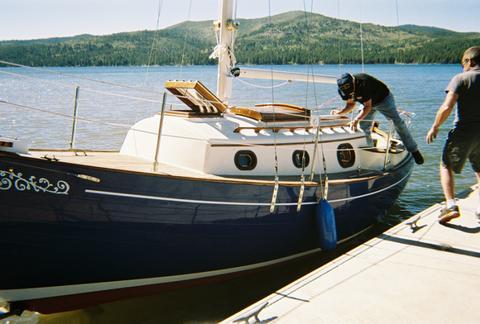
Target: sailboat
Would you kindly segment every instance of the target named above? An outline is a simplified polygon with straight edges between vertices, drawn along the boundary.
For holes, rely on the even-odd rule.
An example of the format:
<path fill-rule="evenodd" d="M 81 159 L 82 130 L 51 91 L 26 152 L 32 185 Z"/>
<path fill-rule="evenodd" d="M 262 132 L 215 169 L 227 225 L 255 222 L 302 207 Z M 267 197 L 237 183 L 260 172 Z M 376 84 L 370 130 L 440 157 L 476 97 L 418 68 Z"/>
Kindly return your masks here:
<path fill-rule="evenodd" d="M 220 18 L 215 24 L 218 42 L 214 55 L 219 59 L 217 93 L 212 92 L 199 80 L 170 80 L 165 83 L 164 103 L 160 113 L 133 124 L 118 152 L 29 149 L 20 139 L 0 138 L 0 212 L 2 259 L 11 261 L 0 267 L 0 302 L 8 303 L 12 308 L 37 310 L 46 313 L 197 283 L 204 283 L 267 267 L 335 247 L 367 230 L 395 201 L 407 183 L 413 166 L 412 157 L 392 134 L 373 127 L 374 147 L 368 147 L 365 134 L 360 130 L 350 130 L 348 117 L 322 115 L 298 105 L 274 102 L 245 107 L 231 105 L 232 79 L 248 77 L 335 84 L 335 77 L 330 76 L 244 69 L 235 65 L 232 45 L 233 35 L 238 26 L 233 17 L 232 0 L 220 0 Z M 181 105 L 166 108 L 166 96 L 177 97 Z M 326 223 L 324 217 L 334 217 Z"/>

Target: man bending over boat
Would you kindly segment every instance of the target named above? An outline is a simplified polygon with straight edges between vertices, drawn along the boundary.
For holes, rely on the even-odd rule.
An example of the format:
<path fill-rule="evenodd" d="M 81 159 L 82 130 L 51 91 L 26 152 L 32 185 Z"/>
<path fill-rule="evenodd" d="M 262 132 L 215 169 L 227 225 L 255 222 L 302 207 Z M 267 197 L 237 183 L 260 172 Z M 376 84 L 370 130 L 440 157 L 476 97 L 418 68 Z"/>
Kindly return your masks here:
<path fill-rule="evenodd" d="M 468 49 L 464 52 L 461 63 L 463 68 L 463 73 L 458 74 L 453 77 L 445 90 L 447 94 L 443 103 L 438 111 L 434 122 L 426 136 L 426 142 L 431 143 L 436 137 L 442 123 L 448 118 L 454 107 L 457 103 L 457 111 L 453 129 L 449 133 L 444 146 L 440 171 L 441 182 L 446 201 L 446 207 L 440 211 L 439 222 L 443 224 L 460 216 L 460 211 L 455 202 L 454 173 L 459 174 L 468 158 L 480 184 L 480 45 Z M 476 210 L 476 215 L 480 217 L 480 206 Z"/>
<path fill-rule="evenodd" d="M 346 101 L 346 106 L 342 109 L 336 110 L 332 110 L 330 114 L 337 114 L 342 115 L 350 112 L 356 107 L 356 102 L 360 102 L 363 106 L 362 110 L 352 121 L 350 125 L 353 130 L 357 130 L 358 125 L 360 122 L 360 127 L 367 136 L 367 144 L 372 147 L 371 128 L 374 116 L 377 110 L 383 114 L 387 119 L 392 121 L 398 134 L 403 142 L 406 148 L 412 155 L 417 164 L 423 164 L 424 160 L 415 141 L 412 137 L 402 118 L 400 117 L 395 104 L 394 97 L 387 86 L 379 80 L 367 74 L 363 73 L 355 74 L 345 73 L 337 80 L 338 92 L 342 99 Z"/>

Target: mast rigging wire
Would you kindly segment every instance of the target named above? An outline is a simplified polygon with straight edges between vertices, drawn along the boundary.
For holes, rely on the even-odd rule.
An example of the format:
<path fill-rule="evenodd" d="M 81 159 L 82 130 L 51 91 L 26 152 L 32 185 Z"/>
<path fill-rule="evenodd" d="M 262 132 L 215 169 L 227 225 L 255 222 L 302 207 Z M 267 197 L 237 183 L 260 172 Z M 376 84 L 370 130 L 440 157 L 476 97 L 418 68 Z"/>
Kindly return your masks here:
<path fill-rule="evenodd" d="M 186 47 L 186 43 L 188 34 L 188 32 L 185 32 L 182 51 L 180 67 L 180 77 L 183 71 L 184 60 Z M 189 0 L 187 19 L 187 24 L 190 22 L 191 16 L 192 0 Z M 181 78 L 182 77 L 178 78 L 181 79 Z"/>
<path fill-rule="evenodd" d="M 158 33 L 159 29 L 160 18 L 162 10 L 163 4 L 163 0 L 159 0 L 158 3 L 158 9 L 157 14 L 156 25 L 154 34 L 154 38 L 153 38 L 151 47 L 149 53 L 149 57 L 147 63 L 147 75 L 149 71 L 149 68 L 152 62 L 152 58 L 155 50 L 155 46 L 157 42 Z"/>
<path fill-rule="evenodd" d="M 54 112 L 46 109 L 29 106 L 28 105 L 11 102 L 0 98 L 0 105 L 5 105 L 10 106 L 21 109 L 29 110 L 70 119 L 74 116 L 72 115 L 58 112 Z M 147 134 L 157 135 L 157 133 L 155 132 L 138 129 L 132 127 L 128 124 L 116 123 L 105 121 L 98 119 L 94 119 L 77 116 L 77 120 L 81 121 L 103 125 L 121 128 L 139 132 Z M 242 140 L 243 141 L 229 141 L 230 145 L 234 144 L 235 145 L 247 147 L 264 147 L 265 145 L 269 146 L 271 143 L 246 143 Z M 193 137 L 189 137 L 169 134 L 165 134 L 161 136 L 171 137 L 175 138 L 188 139 L 200 141 L 204 140 Z M 342 149 L 336 149 L 324 151 L 330 151 L 335 152 L 344 150 Z M 316 126 L 317 129 L 321 129 L 323 126 Z M 315 140 L 308 143 L 311 144 L 315 144 Z M 346 151 L 350 151 L 352 149 L 343 149 Z M 318 143 L 322 143 L 320 140 Z"/>
<path fill-rule="evenodd" d="M 246 85 L 257 88 L 264 89 L 276 88 L 281 87 L 286 85 L 291 82 L 289 81 L 285 81 L 272 86 L 264 86 L 252 83 L 242 79 L 243 78 L 234 78 L 235 81 L 238 81 Z"/>
<path fill-rule="evenodd" d="M 90 92 L 95 93 L 111 96 L 118 97 L 146 102 L 161 103 L 161 100 L 158 100 L 140 97 L 134 96 L 115 93 L 113 92 L 97 90 L 86 87 L 82 87 L 82 91 Z M 17 73 L 9 72 L 0 70 L 0 73 L 28 79 L 39 80 L 43 83 L 47 83 L 67 88 L 70 88 L 76 86 L 73 84 L 66 84 L 59 82 L 48 80 L 43 79 Z"/>
<path fill-rule="evenodd" d="M 274 131 L 273 135 L 274 141 L 274 179 L 275 183 L 270 207 L 270 213 L 274 212 L 279 184 L 278 160 L 277 143 L 277 135 Z M 270 61 L 271 83 L 271 91 L 272 103 L 275 103 L 274 83 L 273 68 L 273 56 L 274 46 L 272 46 L 270 52 Z M 271 2 L 272 1 L 268 0 L 268 14 L 269 30 L 272 41 L 274 40 L 273 33 L 273 26 L 271 12 Z M 276 116 L 275 105 L 273 105 L 273 125 L 276 126 Z"/>
<path fill-rule="evenodd" d="M 338 55 L 338 75 L 341 75 L 342 73 L 342 67 L 341 48 L 341 44 L 339 36 L 337 39 Z M 340 25 L 340 0 L 337 0 L 337 20 L 339 23 Z"/>
<path fill-rule="evenodd" d="M 0 64 L 18 67 L 34 70 L 41 72 L 46 72 L 59 75 L 66 76 L 83 80 L 96 83 L 107 85 L 139 91 L 152 94 L 159 94 L 155 89 L 149 89 L 122 84 L 106 81 L 89 78 L 78 75 L 57 71 L 51 70 L 47 68 L 41 68 L 24 65 L 6 61 L 0 59 Z"/>
<path fill-rule="evenodd" d="M 306 2 L 307 1 L 303 0 L 305 23 L 306 34 L 307 52 L 311 54 L 307 58 L 307 75 L 312 71 L 312 78 L 315 78 L 313 69 L 310 65 L 313 61 L 312 57 L 311 45 L 310 29 L 309 20 Z M 305 170 L 306 148 L 306 132 L 303 136 L 302 159 L 301 164 L 302 168 L 301 173 L 301 181 L 302 185 L 300 191 L 301 194 L 303 194 L 303 190 L 305 175 L 304 177 Z M 308 76 L 307 79 L 305 93 L 305 101 L 304 120 L 307 121 L 309 117 L 307 115 L 308 101 L 308 93 L 309 87 Z M 300 211 L 301 201 L 302 197 L 299 197 L 299 201 L 297 211 Z M 313 0 L 311 2 L 310 15 L 312 15 L 313 9 Z M 315 102 L 316 100 L 315 81 L 313 82 L 314 92 Z M 312 158 L 315 159 L 315 154 Z M 312 165 L 315 163 L 312 161 Z"/>
<path fill-rule="evenodd" d="M 361 68 L 363 74 L 365 72 L 364 61 L 364 49 L 363 30 L 363 0 L 360 1 L 361 8 L 360 13 L 361 11 L 360 28 L 360 36 L 361 54 Z"/>
<path fill-rule="evenodd" d="M 401 33 L 399 19 L 399 7 L 398 0 L 395 0 L 396 16 L 396 25 L 398 29 L 398 44 L 400 45 L 401 41 Z M 405 52 L 406 51 L 402 50 L 401 45 L 398 50 L 400 58 L 399 56 L 397 59 L 397 60 L 403 63 L 405 63 Z"/>
<path fill-rule="evenodd" d="M 86 87 L 82 87 L 82 91 L 96 93 L 116 97 L 146 102 L 157 103 L 162 103 L 161 99 L 152 99 L 148 98 L 129 95 L 112 92 L 93 89 Z M 19 73 L 4 71 L 0 69 L 0 74 L 4 74 L 13 76 L 23 78 L 41 81 L 42 83 L 46 83 L 59 86 L 66 88 L 70 88 L 75 86 L 75 84 L 67 84 L 60 82 L 49 80 L 44 79 Z M 311 108 L 310 111 L 314 111 L 329 110 L 332 108 L 327 106 L 339 99 L 335 96 L 325 101 L 319 105 L 315 108 Z M 202 103 L 216 103 L 216 101 L 202 99 Z M 284 86 L 288 81 L 275 85 L 274 87 Z M 299 114 L 291 114 L 287 112 L 282 112 L 282 114 L 296 116 Z M 176 98 L 190 98 L 187 96 L 177 95 Z M 250 84 L 252 86 L 257 87 L 263 87 L 258 85 Z M 249 83 L 244 80 L 240 81 L 248 84 Z M 272 86 L 264 86 L 268 89 Z M 154 94 L 161 95 L 163 92 Z M 169 105 L 173 105 L 172 101 Z M 239 81 L 241 79 L 236 79 Z M 309 119 L 312 118 L 308 116 Z"/>

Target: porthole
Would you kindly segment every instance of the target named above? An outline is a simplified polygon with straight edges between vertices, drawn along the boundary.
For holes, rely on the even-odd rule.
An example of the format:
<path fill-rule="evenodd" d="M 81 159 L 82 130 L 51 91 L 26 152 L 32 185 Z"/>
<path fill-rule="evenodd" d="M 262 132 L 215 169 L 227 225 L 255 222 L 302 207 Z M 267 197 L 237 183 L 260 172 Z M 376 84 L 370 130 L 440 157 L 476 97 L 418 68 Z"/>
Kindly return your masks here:
<path fill-rule="evenodd" d="M 256 167 L 257 163 L 257 159 L 255 153 L 251 151 L 247 150 L 241 150 L 243 151 L 238 151 L 235 155 L 234 160 L 236 167 L 240 170 L 246 171 L 247 170 L 252 170 Z"/>
<path fill-rule="evenodd" d="M 298 168 L 304 168 L 308 166 L 310 161 L 309 155 L 307 151 L 299 150 L 295 150 L 292 155 L 292 161 L 295 167 Z M 304 159 L 304 163 L 302 163 L 302 159 Z"/>
<path fill-rule="evenodd" d="M 355 152 L 352 145 L 348 143 L 342 143 L 344 144 L 340 144 L 337 148 L 337 159 L 341 167 L 346 168 L 353 166 L 355 162 Z"/>

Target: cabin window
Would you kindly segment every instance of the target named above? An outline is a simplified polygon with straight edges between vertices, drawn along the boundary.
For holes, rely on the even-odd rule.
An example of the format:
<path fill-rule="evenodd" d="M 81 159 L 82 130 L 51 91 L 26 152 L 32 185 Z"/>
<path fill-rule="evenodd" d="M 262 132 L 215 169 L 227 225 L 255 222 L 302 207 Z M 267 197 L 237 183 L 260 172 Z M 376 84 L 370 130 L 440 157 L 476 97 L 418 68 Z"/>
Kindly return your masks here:
<path fill-rule="evenodd" d="M 339 163 L 341 167 L 346 168 L 353 166 L 355 162 L 355 152 L 352 145 L 348 143 L 342 143 L 344 144 L 340 144 L 337 148 L 337 158 Z"/>
<path fill-rule="evenodd" d="M 13 147 L 13 143 L 12 142 L 0 141 L 0 146 L 5 147 Z"/>
<path fill-rule="evenodd" d="M 257 159 L 255 153 L 251 151 L 247 150 L 241 150 L 243 151 L 238 151 L 235 155 L 234 160 L 236 167 L 240 170 L 246 171 L 247 170 L 252 170 L 256 167 L 257 163 Z"/>
<path fill-rule="evenodd" d="M 304 168 L 308 166 L 310 161 L 309 155 L 307 151 L 299 150 L 295 150 L 292 155 L 292 159 L 293 163 L 296 168 Z M 302 159 L 304 159 L 304 163 L 302 163 Z"/>

